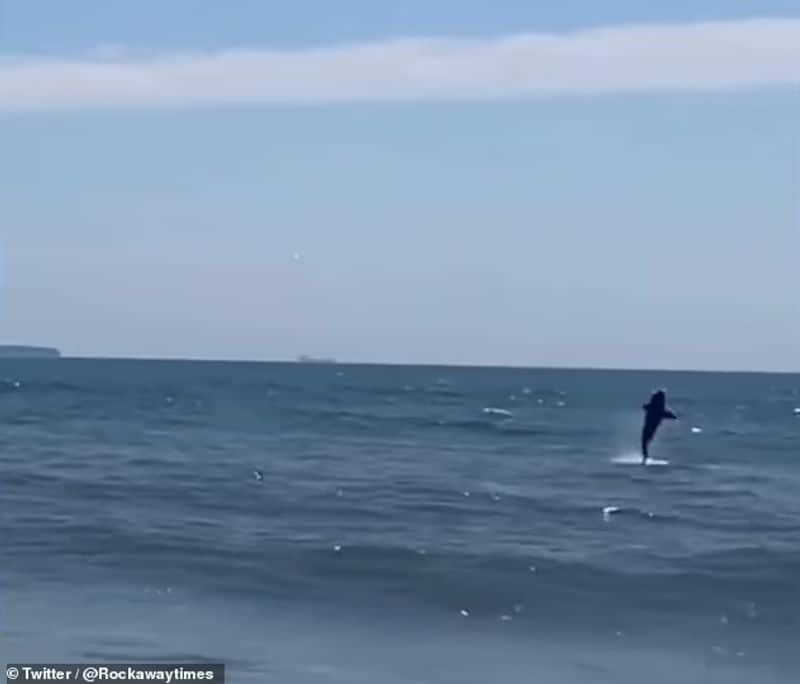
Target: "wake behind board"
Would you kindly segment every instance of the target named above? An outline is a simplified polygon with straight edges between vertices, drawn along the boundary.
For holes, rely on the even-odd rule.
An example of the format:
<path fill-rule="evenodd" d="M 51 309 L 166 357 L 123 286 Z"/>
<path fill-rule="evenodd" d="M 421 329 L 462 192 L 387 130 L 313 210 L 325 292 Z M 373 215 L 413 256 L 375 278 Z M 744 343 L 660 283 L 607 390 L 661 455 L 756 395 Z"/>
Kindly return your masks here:
<path fill-rule="evenodd" d="M 642 456 L 635 454 L 630 454 L 628 455 L 624 455 L 612 458 L 611 461 L 616 464 L 627 465 L 635 465 L 642 466 Z M 649 466 L 667 466 L 670 462 L 664 459 L 648 458 L 644 465 Z"/>

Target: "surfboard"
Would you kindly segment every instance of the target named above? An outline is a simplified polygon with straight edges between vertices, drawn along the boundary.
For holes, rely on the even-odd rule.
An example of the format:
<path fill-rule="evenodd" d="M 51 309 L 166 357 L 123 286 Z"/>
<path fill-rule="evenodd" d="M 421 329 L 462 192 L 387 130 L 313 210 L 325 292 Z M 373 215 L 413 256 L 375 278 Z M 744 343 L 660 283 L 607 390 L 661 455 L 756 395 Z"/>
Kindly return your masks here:
<path fill-rule="evenodd" d="M 616 464 L 627 465 L 635 465 L 642 466 L 642 456 L 635 454 L 631 454 L 629 455 L 624 455 L 612 458 L 611 461 Z M 667 466 L 670 462 L 664 459 L 653 458 L 649 458 L 645 464 L 647 466 Z"/>

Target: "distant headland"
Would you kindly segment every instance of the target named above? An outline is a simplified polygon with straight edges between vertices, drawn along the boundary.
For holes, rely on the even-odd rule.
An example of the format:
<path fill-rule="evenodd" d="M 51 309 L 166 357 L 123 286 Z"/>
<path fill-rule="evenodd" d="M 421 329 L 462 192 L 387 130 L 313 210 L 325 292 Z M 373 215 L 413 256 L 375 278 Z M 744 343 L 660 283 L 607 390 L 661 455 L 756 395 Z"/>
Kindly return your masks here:
<path fill-rule="evenodd" d="M 19 345 L 0 345 L 0 359 L 6 358 L 21 359 L 51 359 L 60 358 L 61 354 L 58 349 L 50 347 Z"/>

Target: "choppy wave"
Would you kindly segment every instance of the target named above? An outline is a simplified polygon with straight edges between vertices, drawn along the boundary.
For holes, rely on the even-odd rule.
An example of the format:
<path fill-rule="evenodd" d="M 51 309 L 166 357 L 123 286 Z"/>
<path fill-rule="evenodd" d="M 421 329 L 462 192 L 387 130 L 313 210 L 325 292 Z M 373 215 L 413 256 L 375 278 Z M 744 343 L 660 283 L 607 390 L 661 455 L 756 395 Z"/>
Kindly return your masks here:
<path fill-rule="evenodd" d="M 722 615 L 734 615 L 745 604 L 758 613 L 758 620 L 771 628 L 800 626 L 800 614 L 793 599 L 799 599 L 800 551 L 752 547 L 664 560 L 662 572 L 637 571 L 634 561 L 629 571 L 584 562 L 560 560 L 533 554 L 498 554 L 445 550 L 425 546 L 403 547 L 358 544 L 284 543 L 254 540 L 248 548 L 209 545 L 195 539 L 164 534 L 147 537 L 117 532 L 110 536 L 90 527 L 69 530 L 71 535 L 94 536 L 94 547 L 87 544 L 57 549 L 61 567 L 40 570 L 43 577 L 55 577 L 74 566 L 83 566 L 87 578 L 105 570 L 145 587 L 159 581 L 175 590 L 306 602 L 372 596 L 388 603 L 399 601 L 435 612 L 455 612 L 466 608 L 472 616 L 495 619 L 516 609 L 515 620 L 587 630 L 596 625 L 647 618 L 657 613 L 680 615 L 682 619 L 700 618 L 715 619 Z"/>

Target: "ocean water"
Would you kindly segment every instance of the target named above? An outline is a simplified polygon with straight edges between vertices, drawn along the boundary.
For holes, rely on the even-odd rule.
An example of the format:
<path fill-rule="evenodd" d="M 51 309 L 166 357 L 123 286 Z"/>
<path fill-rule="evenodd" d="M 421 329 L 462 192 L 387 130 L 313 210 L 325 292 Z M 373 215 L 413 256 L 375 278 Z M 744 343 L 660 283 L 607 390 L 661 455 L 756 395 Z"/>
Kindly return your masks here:
<path fill-rule="evenodd" d="M 225 661 L 231 682 L 375 683 L 468 682 L 684 682 L 767 683 L 800 681 L 800 414 L 800 376 L 271 364 L 190 363 L 76 360 L 0 362 L 0 590 L 0 653 L 6 661 Z M 669 404 L 682 420 L 663 425 L 650 452 L 661 464 L 641 468 L 635 458 L 644 402 L 656 386 L 667 386 Z"/>

